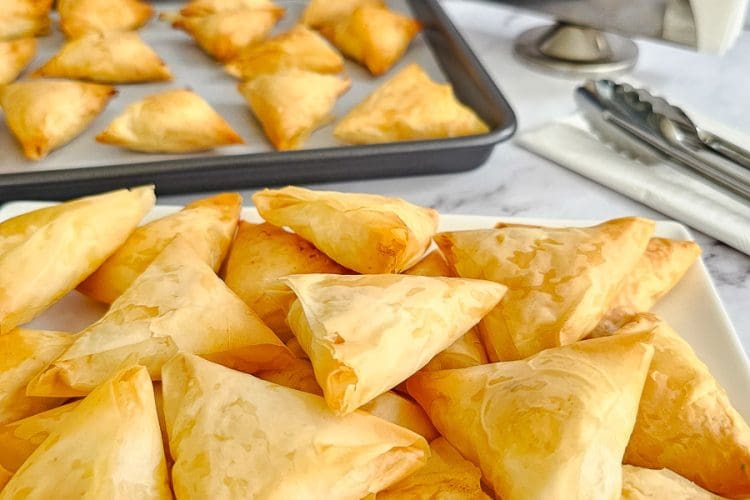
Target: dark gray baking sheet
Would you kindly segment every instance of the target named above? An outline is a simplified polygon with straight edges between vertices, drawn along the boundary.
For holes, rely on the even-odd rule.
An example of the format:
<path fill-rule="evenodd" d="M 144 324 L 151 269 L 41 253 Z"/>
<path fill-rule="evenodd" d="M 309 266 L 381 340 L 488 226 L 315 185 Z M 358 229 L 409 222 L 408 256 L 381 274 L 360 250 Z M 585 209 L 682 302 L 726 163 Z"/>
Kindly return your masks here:
<path fill-rule="evenodd" d="M 334 122 L 316 131 L 300 151 L 276 152 L 269 144 L 236 88 L 237 80 L 225 73 L 220 65 L 201 51 L 188 35 L 155 18 L 139 33 L 169 65 L 174 75 L 172 82 L 117 86 L 119 93 L 86 131 L 69 144 L 53 152 L 44 160 L 35 162 L 25 159 L 4 123 L 0 125 L 0 200 L 39 198 L 59 199 L 141 183 L 155 183 L 160 194 L 222 189 L 236 189 L 261 185 L 452 172 L 472 169 L 483 163 L 495 144 L 510 137 L 515 129 L 515 118 L 509 105 L 453 26 L 436 0 L 390 0 L 391 8 L 409 13 L 422 21 L 425 27 L 396 68 L 380 78 L 373 78 L 364 68 L 348 60 L 345 72 L 352 80 L 352 88 L 337 103 L 333 113 L 339 118 L 407 63 L 418 62 L 435 80 L 452 82 L 460 99 L 477 111 L 492 126 L 489 134 L 455 139 L 397 143 L 368 146 L 348 146 L 336 140 L 332 133 Z M 191 155 L 159 155 L 138 153 L 98 143 L 93 138 L 131 102 L 162 90 L 188 86 L 206 99 L 244 139 L 246 144 Z M 62 34 L 55 32 L 52 36 L 40 38 L 39 51 L 29 70 L 35 69 L 51 56 L 63 42 Z M 292 26 L 302 12 L 303 2 L 282 2 L 288 13 L 273 33 L 279 33 Z M 176 11 L 181 4 L 177 2 L 153 2 L 157 11 Z"/>

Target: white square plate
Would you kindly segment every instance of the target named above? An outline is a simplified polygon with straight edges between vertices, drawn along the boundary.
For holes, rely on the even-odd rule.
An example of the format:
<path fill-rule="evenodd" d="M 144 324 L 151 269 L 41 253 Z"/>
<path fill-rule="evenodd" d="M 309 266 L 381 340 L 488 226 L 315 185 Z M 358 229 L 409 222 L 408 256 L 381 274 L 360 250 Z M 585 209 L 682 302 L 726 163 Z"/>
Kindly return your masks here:
<path fill-rule="evenodd" d="M 727 390 L 734 405 L 746 420 L 750 421 L 750 364 L 744 355 L 741 345 L 703 263 L 699 261 L 688 272 L 681 282 L 655 307 L 654 311 L 670 323 L 689 343 L 719 381 Z M 100 317 L 106 309 L 75 291 L 70 293 L 41 316 L 28 325 L 35 328 L 78 332 Z M 595 224 L 591 221 L 582 221 L 506 218 L 481 216 L 441 215 L 440 231 L 476 229 L 493 227 L 497 222 L 503 222 L 555 226 L 583 226 Z M 42 202 L 13 202 L 0 207 L 0 221 L 48 205 Z M 687 229 L 678 222 L 657 222 L 656 235 L 674 239 L 692 239 Z M 148 215 L 146 220 L 162 217 L 181 208 L 173 206 L 158 206 Z M 243 219 L 253 222 L 261 222 L 260 218 L 255 208 L 244 208 Z"/>

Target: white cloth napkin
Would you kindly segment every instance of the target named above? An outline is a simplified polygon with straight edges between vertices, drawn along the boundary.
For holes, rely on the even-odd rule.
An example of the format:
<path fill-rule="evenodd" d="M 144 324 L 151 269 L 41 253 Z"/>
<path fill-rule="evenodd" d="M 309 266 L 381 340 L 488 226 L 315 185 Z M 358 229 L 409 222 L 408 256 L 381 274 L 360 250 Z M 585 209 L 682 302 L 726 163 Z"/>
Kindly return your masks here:
<path fill-rule="evenodd" d="M 694 14 L 697 35 L 698 47 L 701 51 L 717 53 L 724 53 L 733 45 L 743 28 L 743 22 L 748 4 L 748 0 L 690 0 L 690 4 Z"/>
<path fill-rule="evenodd" d="M 647 165 L 622 155 L 600 140 L 593 134 L 583 116 L 575 115 L 523 133 L 517 137 L 517 143 L 529 150 L 663 213 L 750 255 L 750 205 L 718 190 L 705 180 L 666 163 Z M 750 138 L 690 113 L 697 123 L 709 130 L 745 148 L 750 148 Z"/>

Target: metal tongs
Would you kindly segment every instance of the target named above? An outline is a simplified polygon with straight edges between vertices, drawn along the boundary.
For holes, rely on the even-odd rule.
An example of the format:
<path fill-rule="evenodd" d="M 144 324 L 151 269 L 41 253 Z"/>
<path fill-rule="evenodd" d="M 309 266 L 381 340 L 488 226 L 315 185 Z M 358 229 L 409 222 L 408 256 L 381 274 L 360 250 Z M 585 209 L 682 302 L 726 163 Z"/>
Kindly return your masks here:
<path fill-rule="evenodd" d="M 750 202 L 750 152 L 718 136 L 696 126 L 684 111 L 660 97 L 654 96 L 645 90 L 604 79 L 600 80 L 590 80 L 576 89 L 575 96 L 577 104 L 596 133 L 616 147 L 649 164 L 666 160 L 686 168 Z"/>

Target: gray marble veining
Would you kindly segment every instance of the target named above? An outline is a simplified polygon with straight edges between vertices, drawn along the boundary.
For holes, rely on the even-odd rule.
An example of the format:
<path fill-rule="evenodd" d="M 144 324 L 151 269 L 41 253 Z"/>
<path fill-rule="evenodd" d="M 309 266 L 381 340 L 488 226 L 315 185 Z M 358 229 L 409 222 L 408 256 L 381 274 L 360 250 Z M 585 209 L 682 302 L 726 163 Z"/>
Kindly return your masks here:
<path fill-rule="evenodd" d="M 498 147 L 485 165 L 471 172 L 450 175 L 323 184 L 315 185 L 321 189 L 369 192 L 402 197 L 413 202 L 431 206 L 445 213 L 572 219 L 603 219 L 627 215 L 640 215 L 658 219 L 667 219 L 663 215 L 576 174 L 525 151 L 511 142 Z M 527 28 L 541 24 L 544 20 L 493 5 L 466 1 L 446 1 L 445 5 L 454 20 L 515 108 L 522 130 L 575 112 L 572 94 L 576 81 L 556 78 L 533 72 L 515 61 L 511 54 L 514 36 Z M 705 115 L 750 133 L 750 116 L 747 112 L 750 95 L 746 80 L 750 70 L 750 33 L 745 32 L 731 51 L 724 58 L 703 54 L 698 54 L 659 43 L 639 42 L 641 57 L 633 77 L 679 102 L 687 103 Z M 692 231 L 704 251 L 703 256 L 719 293 L 746 350 L 750 353 L 750 258 L 708 237 Z M 184 203 L 205 194 L 161 197 L 160 203 Z M 245 191 L 247 201 L 253 191 Z"/>

